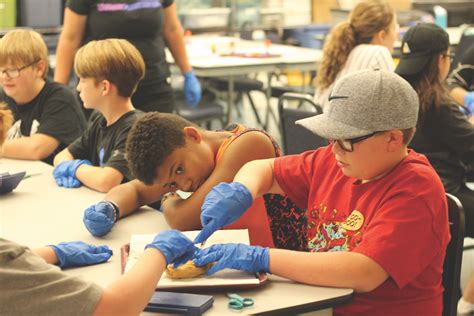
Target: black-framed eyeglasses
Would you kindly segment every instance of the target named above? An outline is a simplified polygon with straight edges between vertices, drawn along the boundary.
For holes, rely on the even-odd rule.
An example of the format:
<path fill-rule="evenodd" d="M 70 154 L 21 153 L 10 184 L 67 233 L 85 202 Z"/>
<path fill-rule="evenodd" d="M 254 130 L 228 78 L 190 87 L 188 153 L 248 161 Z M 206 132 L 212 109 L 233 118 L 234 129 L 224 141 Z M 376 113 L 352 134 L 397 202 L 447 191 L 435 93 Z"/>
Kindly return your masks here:
<path fill-rule="evenodd" d="M 14 69 L 0 69 L 0 73 L 3 77 L 5 75 L 10 79 L 15 79 L 19 77 L 21 71 L 39 62 L 39 60 L 35 61 L 22 67 Z"/>
<path fill-rule="evenodd" d="M 449 58 L 451 63 L 453 62 L 455 55 L 456 54 L 450 53 L 441 54 L 445 57 L 448 57 Z"/>
<path fill-rule="evenodd" d="M 354 150 L 353 145 L 357 143 L 367 139 L 375 135 L 380 132 L 375 132 L 370 134 L 350 139 L 344 140 L 330 140 L 328 141 L 332 144 L 337 143 L 340 147 L 342 149 L 347 152 L 353 152 Z"/>

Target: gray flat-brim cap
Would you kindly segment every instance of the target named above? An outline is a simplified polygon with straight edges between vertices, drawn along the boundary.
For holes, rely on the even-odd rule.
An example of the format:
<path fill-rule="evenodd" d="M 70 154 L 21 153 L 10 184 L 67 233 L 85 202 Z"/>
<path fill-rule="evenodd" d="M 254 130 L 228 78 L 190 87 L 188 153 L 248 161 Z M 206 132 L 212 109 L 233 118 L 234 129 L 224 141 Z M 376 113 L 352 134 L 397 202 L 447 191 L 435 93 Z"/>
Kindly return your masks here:
<path fill-rule="evenodd" d="M 296 123 L 306 128 L 312 132 L 326 139 L 350 139 L 370 134 L 374 132 L 385 131 L 396 129 L 408 129 L 416 126 L 418 116 L 419 102 L 418 95 L 408 82 L 394 73 L 376 69 L 370 69 L 352 73 L 343 77 L 336 82 L 328 99 L 329 103 L 322 114 L 296 121 Z"/>

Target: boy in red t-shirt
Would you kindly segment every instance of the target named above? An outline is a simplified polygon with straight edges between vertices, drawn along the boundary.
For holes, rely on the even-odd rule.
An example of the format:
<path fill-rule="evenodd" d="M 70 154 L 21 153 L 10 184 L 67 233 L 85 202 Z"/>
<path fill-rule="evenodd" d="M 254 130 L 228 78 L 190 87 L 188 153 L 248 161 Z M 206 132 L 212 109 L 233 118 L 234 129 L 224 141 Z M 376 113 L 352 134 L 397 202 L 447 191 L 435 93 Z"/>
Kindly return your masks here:
<path fill-rule="evenodd" d="M 361 71 L 344 77 L 336 84 L 329 98 L 329 106 L 324 113 L 296 122 L 317 134 L 331 140 L 330 146 L 297 155 L 249 162 L 237 173 L 232 184 L 222 183 L 212 189 L 206 198 L 202 208 L 201 220 L 204 228 L 194 242 L 202 242 L 216 230 L 238 219 L 254 199 L 268 192 L 286 194 L 299 206 L 307 209 L 307 229 L 306 233 L 309 253 L 236 244 L 216 245 L 197 252 L 196 265 L 217 261 L 208 273 L 213 273 L 224 268 L 233 268 L 251 272 L 264 271 L 297 281 L 315 285 L 352 288 L 356 291 L 352 304 L 334 309 L 337 315 L 442 315 L 442 276 L 445 251 L 449 238 L 449 231 L 445 193 L 440 180 L 425 157 L 407 148 L 415 129 L 418 111 L 418 96 L 407 82 L 395 74 L 374 69 Z"/>

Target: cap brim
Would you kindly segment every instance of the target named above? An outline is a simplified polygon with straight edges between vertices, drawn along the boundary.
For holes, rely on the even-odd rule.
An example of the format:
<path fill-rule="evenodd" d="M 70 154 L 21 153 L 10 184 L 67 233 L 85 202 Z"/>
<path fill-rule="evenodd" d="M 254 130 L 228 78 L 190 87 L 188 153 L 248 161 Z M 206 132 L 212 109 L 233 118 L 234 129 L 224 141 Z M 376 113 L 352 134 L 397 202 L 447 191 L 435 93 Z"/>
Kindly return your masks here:
<path fill-rule="evenodd" d="M 419 72 L 424 68 L 427 63 L 429 59 L 428 56 L 421 56 L 413 57 L 415 56 L 405 57 L 402 55 L 398 64 L 394 72 L 400 75 L 411 75 L 415 74 Z"/>
<path fill-rule="evenodd" d="M 299 120 L 295 122 L 295 123 L 304 127 L 314 133 L 326 139 L 350 139 L 370 134 L 375 131 L 366 130 L 354 127 L 338 121 L 331 119 L 327 114 L 323 113 L 315 116 Z"/>

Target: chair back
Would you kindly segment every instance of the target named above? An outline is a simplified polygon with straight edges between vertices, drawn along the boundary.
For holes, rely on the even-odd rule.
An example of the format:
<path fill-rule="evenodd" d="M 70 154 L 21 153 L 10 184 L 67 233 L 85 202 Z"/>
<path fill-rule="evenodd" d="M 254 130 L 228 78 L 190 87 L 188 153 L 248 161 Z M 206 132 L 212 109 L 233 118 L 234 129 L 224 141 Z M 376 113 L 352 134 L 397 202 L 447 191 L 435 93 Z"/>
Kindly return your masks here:
<path fill-rule="evenodd" d="M 312 95 L 296 93 L 285 93 L 279 98 L 278 107 L 279 113 L 282 144 L 283 150 L 285 154 L 297 154 L 320 147 L 328 145 L 328 141 L 314 134 L 300 125 L 295 124 L 295 121 L 322 113 L 322 108 L 313 102 Z M 299 105 L 295 108 L 286 107 L 285 104 L 288 101 L 295 101 Z M 305 104 L 310 106 L 310 110 L 304 110 L 302 109 Z"/>
<path fill-rule="evenodd" d="M 457 303 L 460 296 L 460 276 L 463 250 L 464 228 L 464 214 L 462 205 L 459 199 L 452 195 L 447 193 L 446 195 L 448 204 L 449 227 L 450 229 L 451 239 L 447 247 L 444 263 L 443 278 L 443 285 L 444 289 L 443 298 L 443 316 L 456 316 L 457 312 Z"/>
<path fill-rule="evenodd" d="M 462 59 L 464 54 L 470 47 L 474 45 L 474 26 L 470 26 L 464 30 L 459 43 L 456 49 L 456 53 L 452 64 L 451 69 L 455 69 L 459 65 L 458 64 Z"/>

